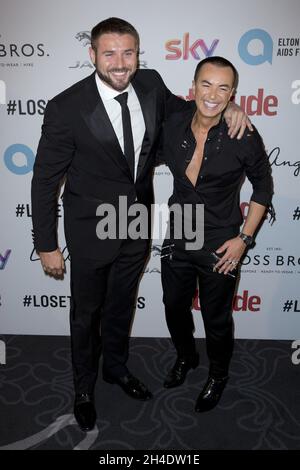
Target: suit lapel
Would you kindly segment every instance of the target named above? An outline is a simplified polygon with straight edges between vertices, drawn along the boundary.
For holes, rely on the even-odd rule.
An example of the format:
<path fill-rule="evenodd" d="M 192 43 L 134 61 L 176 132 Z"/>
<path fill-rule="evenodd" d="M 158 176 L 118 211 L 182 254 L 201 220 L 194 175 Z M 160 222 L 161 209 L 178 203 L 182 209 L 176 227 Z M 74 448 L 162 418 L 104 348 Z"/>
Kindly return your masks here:
<path fill-rule="evenodd" d="M 90 80 L 86 83 L 86 94 L 87 100 L 85 103 L 85 108 L 82 115 L 90 130 L 101 146 L 116 164 L 121 167 L 128 176 L 131 177 L 130 170 L 123 153 L 104 105 L 98 91 L 95 79 L 95 73 L 90 76 Z"/>
<path fill-rule="evenodd" d="M 145 123 L 146 130 L 144 139 L 139 159 L 138 165 L 137 178 L 140 174 L 146 162 L 151 148 L 154 140 L 156 127 L 156 89 L 149 91 L 144 89 L 142 85 L 134 79 L 132 82 L 132 84 L 138 97 L 141 107 Z"/>
<path fill-rule="evenodd" d="M 130 170 L 123 153 L 104 105 L 97 88 L 95 77 L 95 73 L 93 73 L 86 82 L 86 99 L 84 103 L 84 108 L 82 115 L 90 130 L 101 146 L 116 164 L 122 168 L 127 175 L 131 178 Z M 147 90 L 140 81 L 133 79 L 132 83 L 139 100 L 145 122 L 146 131 L 139 159 L 137 177 L 139 176 L 146 162 L 155 137 L 156 125 L 156 90 Z"/>

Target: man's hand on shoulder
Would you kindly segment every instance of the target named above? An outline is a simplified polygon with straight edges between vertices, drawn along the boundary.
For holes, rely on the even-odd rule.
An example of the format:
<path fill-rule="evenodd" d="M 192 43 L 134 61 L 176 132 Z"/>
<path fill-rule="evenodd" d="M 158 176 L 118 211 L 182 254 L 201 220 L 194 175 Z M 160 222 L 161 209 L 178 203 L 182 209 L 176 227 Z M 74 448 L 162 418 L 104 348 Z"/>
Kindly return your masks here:
<path fill-rule="evenodd" d="M 57 248 L 57 249 L 51 252 L 39 252 L 39 254 L 42 266 L 46 274 L 50 275 L 54 277 L 62 277 L 65 271 L 65 265 L 64 261 L 63 256 L 59 248 Z"/>
<path fill-rule="evenodd" d="M 240 106 L 237 105 L 233 102 L 230 101 L 224 114 L 225 119 L 228 126 L 229 127 L 228 134 L 231 138 L 237 137 L 237 139 L 241 139 L 247 126 L 250 131 L 254 131 L 252 127 L 251 122 L 246 113 L 242 110 Z"/>

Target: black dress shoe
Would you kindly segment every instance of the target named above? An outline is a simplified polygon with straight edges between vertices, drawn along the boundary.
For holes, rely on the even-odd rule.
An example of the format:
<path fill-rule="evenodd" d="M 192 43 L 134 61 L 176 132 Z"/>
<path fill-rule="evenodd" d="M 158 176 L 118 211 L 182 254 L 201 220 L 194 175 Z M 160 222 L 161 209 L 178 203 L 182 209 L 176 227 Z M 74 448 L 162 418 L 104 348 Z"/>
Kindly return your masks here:
<path fill-rule="evenodd" d="M 108 383 L 112 384 L 116 384 L 120 386 L 126 394 L 135 399 L 145 401 L 149 400 L 153 397 L 152 393 L 148 390 L 144 384 L 131 374 L 129 373 L 123 377 L 119 378 L 114 378 L 104 373 L 103 376 L 103 380 Z"/>
<path fill-rule="evenodd" d="M 93 429 L 95 425 L 96 419 L 97 417 L 95 408 L 92 397 L 86 393 L 76 395 L 75 399 L 74 408 L 74 414 L 78 424 L 82 431 L 89 431 Z"/>
<path fill-rule="evenodd" d="M 178 356 L 176 361 L 173 367 L 167 376 L 163 384 L 165 388 L 173 388 L 183 384 L 186 378 L 187 373 L 191 368 L 195 369 L 199 363 L 199 355 L 200 354 L 196 353 L 188 358 Z"/>
<path fill-rule="evenodd" d="M 217 379 L 210 377 L 209 376 L 207 381 L 196 402 L 195 409 L 196 412 L 203 412 L 208 411 L 214 408 L 218 403 L 221 397 L 227 382 L 228 377 L 221 378 Z"/>

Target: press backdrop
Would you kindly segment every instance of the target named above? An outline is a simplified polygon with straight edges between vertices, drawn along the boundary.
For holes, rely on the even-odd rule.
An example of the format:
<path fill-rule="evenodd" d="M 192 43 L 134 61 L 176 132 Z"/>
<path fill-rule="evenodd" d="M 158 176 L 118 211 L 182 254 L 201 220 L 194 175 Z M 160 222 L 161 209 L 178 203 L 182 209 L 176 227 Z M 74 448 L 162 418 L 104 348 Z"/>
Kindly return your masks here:
<path fill-rule="evenodd" d="M 108 16 L 119 16 L 134 24 L 141 34 L 141 67 L 158 70 L 169 88 L 176 94 L 191 100 L 192 78 L 197 62 L 209 55 L 225 56 L 234 63 L 241 75 L 236 100 L 247 112 L 263 137 L 272 166 L 275 190 L 274 203 L 278 220 L 272 225 L 266 220 L 257 238 L 256 246 L 250 250 L 245 260 L 234 306 L 236 336 L 242 338 L 296 339 L 300 334 L 299 256 L 300 197 L 299 188 L 300 175 L 299 141 L 300 123 L 300 0 L 260 1 L 216 0 L 210 3 L 199 0 L 153 0 L 149 2 L 139 0 L 106 2 L 93 0 L 86 2 L 75 0 L 29 0 L 22 2 L 15 0 L 1 0 L 0 25 L 0 108 L 1 123 L 0 160 L 1 177 L 0 302 L 0 334 L 69 335 L 68 317 L 69 303 L 69 274 L 60 282 L 44 275 L 32 244 L 30 192 L 33 165 L 46 103 L 54 95 L 93 72 L 88 53 L 91 27 Z M 132 336 L 167 336 L 162 303 L 159 255 L 161 240 L 157 239 L 140 286 Z M 170 173 L 166 167 L 159 167 L 155 176 L 156 202 L 166 201 L 172 190 Z M 194 310 L 196 336 L 204 336 L 199 304 L 195 301 Z M 247 181 L 242 188 L 241 207 L 246 216 L 251 188 Z M 62 225 L 62 207 L 59 203 L 59 240 L 69 267 Z"/>

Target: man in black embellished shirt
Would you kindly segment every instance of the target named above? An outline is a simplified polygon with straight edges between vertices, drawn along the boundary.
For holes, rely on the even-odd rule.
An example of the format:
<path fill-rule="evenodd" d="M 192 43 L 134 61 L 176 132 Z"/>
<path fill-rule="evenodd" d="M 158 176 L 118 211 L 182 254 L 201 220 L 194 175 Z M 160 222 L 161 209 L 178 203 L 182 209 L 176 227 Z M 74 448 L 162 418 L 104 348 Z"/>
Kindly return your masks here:
<path fill-rule="evenodd" d="M 195 97 L 194 109 L 172 115 L 165 125 L 163 143 L 163 160 L 169 167 L 174 177 L 174 189 L 168 206 L 176 205 L 184 209 L 189 204 L 193 209 L 193 218 L 197 217 L 195 209 L 200 205 L 204 206 L 203 246 L 195 249 L 184 237 L 178 238 L 178 225 L 184 218 L 170 218 L 170 233 L 164 243 L 162 251 L 162 280 L 167 324 L 177 353 L 177 358 L 163 385 L 168 389 L 183 383 L 189 370 L 198 366 L 199 360 L 195 347 L 191 306 L 196 287 L 198 282 L 201 308 L 206 335 L 207 352 L 210 364 L 208 379 L 197 400 L 195 409 L 199 412 L 210 410 L 217 404 L 228 380 L 228 371 L 233 349 L 233 333 L 232 304 L 236 283 L 238 264 L 246 248 L 253 243 L 253 237 L 271 201 L 273 190 L 270 167 L 262 141 L 256 129 L 252 133 L 246 130 L 241 140 L 230 139 L 223 113 L 235 90 L 238 78 L 237 70 L 229 61 L 221 57 L 210 57 L 197 64 L 193 85 Z M 246 174 L 253 187 L 248 214 L 241 232 L 240 227 L 243 220 L 239 204 L 240 189 Z"/>

